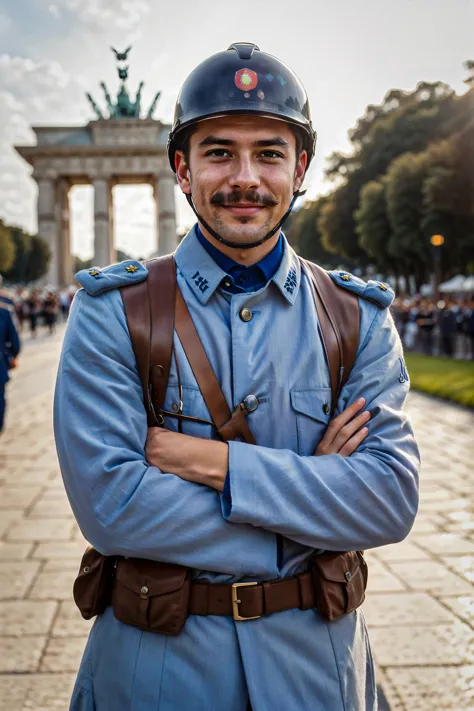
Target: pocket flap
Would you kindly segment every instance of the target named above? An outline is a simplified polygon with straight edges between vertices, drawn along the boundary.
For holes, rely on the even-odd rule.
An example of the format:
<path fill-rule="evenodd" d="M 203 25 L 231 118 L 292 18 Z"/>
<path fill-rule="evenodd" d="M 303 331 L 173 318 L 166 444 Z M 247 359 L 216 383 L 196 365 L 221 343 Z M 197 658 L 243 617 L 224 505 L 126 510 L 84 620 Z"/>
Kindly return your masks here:
<path fill-rule="evenodd" d="M 147 595 L 152 596 L 161 595 L 178 590 L 183 587 L 189 569 L 185 567 L 177 565 L 146 560 L 130 558 L 125 558 L 120 561 L 118 565 L 116 577 L 118 582 L 139 595 L 145 586 L 148 590 Z"/>
<path fill-rule="evenodd" d="M 356 551 L 342 553 L 334 552 L 328 552 L 315 556 L 312 561 L 313 565 L 321 576 L 327 580 L 334 582 L 347 583 L 360 571 L 360 560 Z"/>
<path fill-rule="evenodd" d="M 298 412 L 321 422 L 328 423 L 330 418 L 331 400 L 331 388 L 314 388 L 310 389 L 292 389 L 290 393 L 292 408 Z"/>

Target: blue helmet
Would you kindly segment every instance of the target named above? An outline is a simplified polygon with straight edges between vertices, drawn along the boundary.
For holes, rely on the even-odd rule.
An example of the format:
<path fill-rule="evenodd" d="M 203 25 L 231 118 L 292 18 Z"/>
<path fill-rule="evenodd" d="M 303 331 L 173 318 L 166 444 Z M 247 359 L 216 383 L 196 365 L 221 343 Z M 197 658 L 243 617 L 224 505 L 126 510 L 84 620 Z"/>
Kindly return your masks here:
<path fill-rule="evenodd" d="M 182 87 L 176 103 L 173 126 L 168 139 L 168 154 L 172 170 L 174 171 L 174 156 L 180 145 L 180 138 L 187 127 L 208 118 L 233 114 L 256 114 L 277 118 L 293 125 L 300 131 L 304 148 L 308 155 L 308 166 L 314 154 L 316 141 L 316 134 L 312 125 L 307 94 L 301 82 L 292 70 L 275 57 L 261 51 L 254 43 L 233 43 L 228 49 L 213 55 L 197 66 L 187 78 Z"/>

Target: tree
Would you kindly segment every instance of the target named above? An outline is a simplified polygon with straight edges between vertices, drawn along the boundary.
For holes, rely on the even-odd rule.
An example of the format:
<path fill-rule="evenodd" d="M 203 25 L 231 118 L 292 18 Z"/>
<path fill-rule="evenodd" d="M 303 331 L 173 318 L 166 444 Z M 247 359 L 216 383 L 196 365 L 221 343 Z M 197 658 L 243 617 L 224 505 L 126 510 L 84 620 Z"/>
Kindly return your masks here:
<path fill-rule="evenodd" d="M 31 245 L 25 269 L 25 281 L 28 283 L 36 281 L 45 275 L 46 275 L 51 258 L 51 251 L 47 243 L 37 235 L 33 235 L 31 238 Z"/>
<path fill-rule="evenodd" d="M 8 272 L 8 271 L 12 266 L 15 260 L 15 245 L 11 233 L 11 229 L 0 218 L 0 273 Z"/>
<path fill-rule="evenodd" d="M 380 271 L 390 274 L 393 270 L 393 257 L 389 250 L 389 242 L 391 235 L 391 227 L 387 211 L 385 188 L 385 180 L 376 181 L 370 181 L 363 186 L 360 195 L 360 204 L 355 213 L 356 229 L 359 239 L 359 245 L 364 249 Z"/>
<path fill-rule="evenodd" d="M 12 265 L 5 275 L 5 278 L 9 281 L 17 283 L 27 283 L 26 274 L 27 265 L 30 249 L 31 251 L 31 236 L 19 227 L 10 227 L 11 234 L 15 247 L 15 259 Z"/>
<path fill-rule="evenodd" d="M 319 217 L 323 208 L 327 201 L 327 197 L 321 197 L 316 200 L 311 202 L 305 203 L 299 211 L 292 214 L 288 223 L 285 233 L 291 243 L 294 247 L 298 254 L 307 259 L 317 263 L 325 268 L 329 269 L 337 267 L 340 263 L 340 259 L 332 253 L 327 252 L 322 243 L 322 236 L 318 226 Z"/>

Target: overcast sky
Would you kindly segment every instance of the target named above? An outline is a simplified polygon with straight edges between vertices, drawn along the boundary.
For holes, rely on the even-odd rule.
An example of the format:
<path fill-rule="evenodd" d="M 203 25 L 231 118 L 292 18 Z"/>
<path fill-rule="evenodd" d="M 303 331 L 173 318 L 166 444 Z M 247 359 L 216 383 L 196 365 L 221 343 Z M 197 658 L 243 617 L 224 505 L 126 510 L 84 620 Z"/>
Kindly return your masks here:
<path fill-rule="evenodd" d="M 142 104 L 147 109 L 157 89 L 163 91 L 155 116 L 170 123 L 176 96 L 184 79 L 198 62 L 236 41 L 250 41 L 289 64 L 303 82 L 309 95 L 314 125 L 318 133 L 317 154 L 306 182 L 310 198 L 329 190 L 322 177 L 326 157 L 335 149 L 348 149 L 347 131 L 364 112 L 367 103 L 379 103 L 390 88 L 413 89 L 419 81 L 446 81 L 459 93 L 465 92 L 463 61 L 474 58 L 474 0 L 256 0 L 242 4 L 225 0 L 182 0 L 175 2 L 155 0 L 0 0 L 0 216 L 31 231 L 36 229 L 36 190 L 29 166 L 13 151 L 12 144 L 34 144 L 31 124 L 82 124 L 95 117 L 83 92 L 90 91 L 99 103 L 103 102 L 99 81 L 104 79 L 113 95 L 119 84 L 110 44 L 123 51 L 131 41 L 134 45 L 129 57 L 129 89 L 133 95 L 141 79 L 145 81 Z M 135 256 L 150 254 L 154 249 L 154 213 L 150 187 L 115 187 L 116 221 L 116 245 Z M 74 188 L 71 195 L 73 250 L 83 256 L 92 255 L 92 188 Z M 192 212 L 178 195 L 178 227 L 183 229 L 193 224 Z"/>

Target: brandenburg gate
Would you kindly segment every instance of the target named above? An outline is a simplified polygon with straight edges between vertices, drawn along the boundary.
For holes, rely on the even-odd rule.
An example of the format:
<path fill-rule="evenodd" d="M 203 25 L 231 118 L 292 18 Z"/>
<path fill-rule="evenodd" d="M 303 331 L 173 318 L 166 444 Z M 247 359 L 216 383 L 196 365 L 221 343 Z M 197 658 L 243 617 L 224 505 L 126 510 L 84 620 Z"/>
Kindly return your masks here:
<path fill-rule="evenodd" d="M 32 176 L 38 187 L 37 213 L 38 217 L 38 233 L 49 245 L 52 255 L 46 282 L 55 286 L 73 284 L 73 265 L 70 247 L 69 206 L 69 191 L 73 185 L 91 184 L 94 189 L 94 265 L 102 267 L 115 261 L 112 188 L 119 184 L 152 184 L 155 202 L 157 231 L 156 254 L 165 254 L 174 250 L 177 243 L 174 189 L 176 182 L 168 163 L 166 144 L 171 126 L 152 118 L 161 92 L 157 93 L 145 117 L 141 119 L 141 82 L 134 101 L 130 99 L 126 85 L 129 68 L 118 65 L 118 73 L 121 83 L 115 103 L 111 98 L 105 84 L 101 83 L 108 109 L 106 116 L 88 93 L 87 96 L 96 114 L 96 119 L 81 127 L 33 126 L 37 141 L 35 146 L 15 146 L 16 150 L 33 168 Z M 114 49 L 118 62 L 126 61 L 129 49 L 121 54 Z"/>

